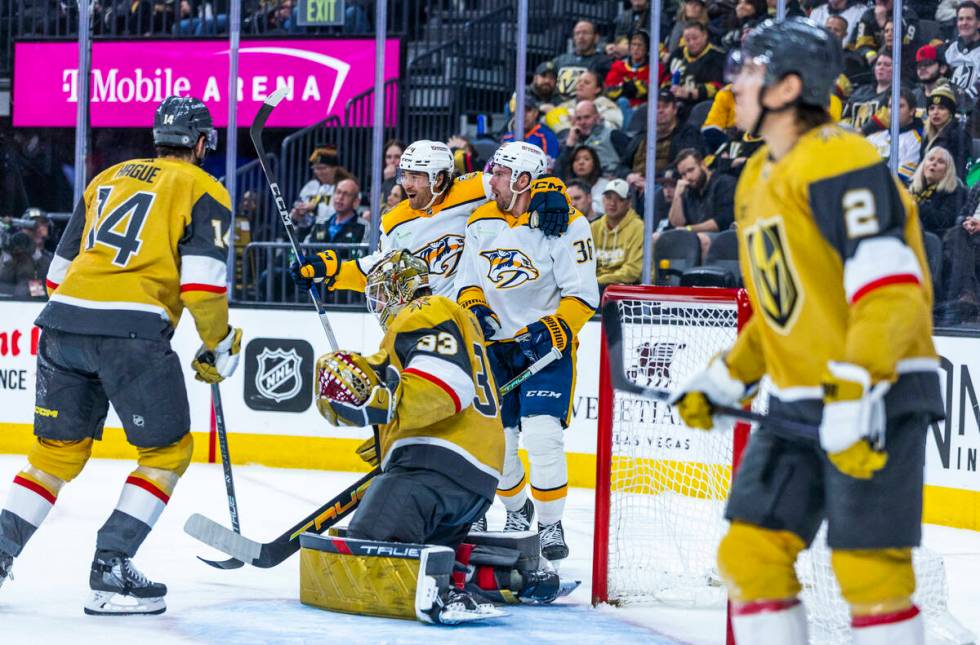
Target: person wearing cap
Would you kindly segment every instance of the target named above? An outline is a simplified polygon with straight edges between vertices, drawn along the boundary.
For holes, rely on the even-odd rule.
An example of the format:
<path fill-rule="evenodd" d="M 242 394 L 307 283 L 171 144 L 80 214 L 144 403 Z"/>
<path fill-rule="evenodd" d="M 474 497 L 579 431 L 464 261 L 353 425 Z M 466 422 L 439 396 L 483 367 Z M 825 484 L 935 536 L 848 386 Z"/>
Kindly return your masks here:
<path fill-rule="evenodd" d="M 946 47 L 945 59 L 951 70 L 951 82 L 971 103 L 976 101 L 980 79 L 980 4 L 971 0 L 965 0 L 958 5 L 956 15 L 957 38 Z"/>
<path fill-rule="evenodd" d="M 315 149 L 308 159 L 314 177 L 302 187 L 290 213 L 301 239 L 305 238 L 314 224 L 324 223 L 335 212 L 331 204 L 332 196 L 337 185 L 341 180 L 354 178 L 350 172 L 341 166 L 336 147 L 324 146 Z"/>
<path fill-rule="evenodd" d="M 616 178 L 607 184 L 602 196 L 605 214 L 591 223 L 592 236 L 595 244 L 596 270 L 597 280 L 601 290 L 610 284 L 637 284 L 641 278 L 643 253 L 643 222 L 631 206 L 629 186 L 625 180 Z"/>
<path fill-rule="evenodd" d="M 936 88 L 940 86 L 949 84 L 948 69 L 944 57 L 940 56 L 937 47 L 930 43 L 919 48 L 916 53 L 916 74 L 918 82 L 914 91 L 917 108 L 924 110 L 928 107 L 929 99 Z"/>
<path fill-rule="evenodd" d="M 846 36 L 842 40 L 842 45 L 847 46 L 852 42 L 859 22 L 866 8 L 866 4 L 849 0 L 828 0 L 828 2 L 813 9 L 809 18 L 820 25 L 826 25 L 828 19 L 833 16 L 838 16 L 846 20 L 847 29 Z"/>
<path fill-rule="evenodd" d="M 697 233 L 702 249 L 702 257 L 706 256 L 711 239 L 711 234 L 726 230 L 734 223 L 734 198 L 736 182 L 732 176 L 707 170 L 703 156 L 697 150 L 685 149 L 680 152 L 674 163 L 679 176 L 668 216 L 670 225 L 675 228 L 682 228 Z"/>
<path fill-rule="evenodd" d="M 555 58 L 553 62 L 557 77 L 557 89 L 561 96 L 566 100 L 573 98 L 579 77 L 584 72 L 588 70 L 596 71 L 600 79 L 604 78 L 612 62 L 608 56 L 597 49 L 599 38 L 596 24 L 589 20 L 580 20 L 574 25 L 572 37 L 573 52 L 563 54 Z"/>
<path fill-rule="evenodd" d="M 546 61 L 536 67 L 531 84 L 526 87 L 525 94 L 526 99 L 531 96 L 539 102 L 540 111 L 545 114 L 552 110 L 563 100 L 557 91 L 557 76 L 554 62 Z M 513 94 L 505 107 L 504 113 L 509 121 L 516 106 L 516 94 Z"/>
<path fill-rule="evenodd" d="M 941 86 L 932 93 L 928 107 L 922 142 L 920 158 L 925 158 L 928 152 L 934 147 L 942 147 L 949 151 L 953 158 L 958 177 L 965 178 L 966 166 L 970 148 L 970 142 L 963 129 L 955 117 L 957 106 L 956 96 L 951 86 Z"/>
<path fill-rule="evenodd" d="M 538 100 L 532 96 L 525 95 L 524 141 L 540 147 L 553 163 L 559 153 L 559 140 L 554 132 L 540 120 L 541 114 Z M 511 119 L 509 131 L 501 138 L 501 143 L 514 140 L 513 119 Z"/>

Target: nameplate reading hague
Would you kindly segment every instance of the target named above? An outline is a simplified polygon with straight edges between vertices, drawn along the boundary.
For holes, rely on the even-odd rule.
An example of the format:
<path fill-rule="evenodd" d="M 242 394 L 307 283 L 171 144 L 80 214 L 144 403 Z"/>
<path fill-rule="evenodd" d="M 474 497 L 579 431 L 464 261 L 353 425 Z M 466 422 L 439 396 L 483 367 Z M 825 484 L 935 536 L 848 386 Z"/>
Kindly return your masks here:
<path fill-rule="evenodd" d="M 343 26 L 345 16 L 345 0 L 298 0 L 298 16 L 297 25 L 302 26 Z"/>

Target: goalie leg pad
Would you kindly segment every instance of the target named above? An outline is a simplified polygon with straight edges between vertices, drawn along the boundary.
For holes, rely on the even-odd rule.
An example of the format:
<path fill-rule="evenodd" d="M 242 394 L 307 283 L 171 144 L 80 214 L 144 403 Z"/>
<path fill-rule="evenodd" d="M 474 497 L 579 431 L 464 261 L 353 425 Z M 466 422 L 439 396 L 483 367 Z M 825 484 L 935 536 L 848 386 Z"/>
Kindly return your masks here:
<path fill-rule="evenodd" d="M 911 598 L 915 588 L 915 576 L 912 563 L 912 553 L 910 548 L 891 548 L 887 549 L 852 550 L 834 549 L 831 555 L 831 562 L 843 596 L 850 606 L 854 623 L 872 621 L 874 616 L 889 616 L 899 612 L 906 612 L 913 608 Z"/>
<path fill-rule="evenodd" d="M 777 531 L 734 521 L 721 542 L 718 553 L 718 564 L 720 572 L 728 588 L 729 596 L 733 603 L 750 603 L 760 601 L 785 601 L 795 599 L 801 588 L 795 573 L 794 564 L 798 554 L 806 546 L 800 537 L 788 531 Z"/>

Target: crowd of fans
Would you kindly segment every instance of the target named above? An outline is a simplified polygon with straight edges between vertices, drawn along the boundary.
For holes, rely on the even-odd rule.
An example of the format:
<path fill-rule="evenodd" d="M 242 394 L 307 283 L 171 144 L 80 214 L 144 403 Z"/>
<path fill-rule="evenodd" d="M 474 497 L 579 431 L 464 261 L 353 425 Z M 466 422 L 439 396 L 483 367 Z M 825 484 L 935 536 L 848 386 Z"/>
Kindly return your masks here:
<path fill-rule="evenodd" d="M 648 33 L 650 0 L 629 0 L 610 30 L 583 19 L 570 32 L 569 49 L 536 66 L 526 91 L 522 124 L 524 139 L 540 146 L 553 161 L 553 172 L 565 181 L 571 201 L 592 223 L 601 285 L 640 282 L 643 266 L 644 196 L 649 187 L 654 193 L 654 249 L 667 231 L 685 231 L 696 238 L 701 260 L 707 259 L 716 236 L 734 227 L 734 190 L 741 168 L 761 142 L 734 126 L 734 98 L 723 76 L 726 56 L 756 24 L 775 14 L 775 0 L 681 0 L 664 13 L 661 42 L 655 48 Z M 936 238 L 938 277 L 936 299 L 942 323 L 980 319 L 980 253 L 980 164 L 973 165 L 975 139 L 980 139 L 980 111 L 975 109 L 980 85 L 980 6 L 973 0 L 920 0 L 905 3 L 901 25 L 902 61 L 899 113 L 898 174 L 918 203 L 924 232 Z M 892 91 L 892 0 L 825 0 L 788 0 L 788 15 L 808 15 L 840 39 L 845 52 L 845 68 L 830 99 L 830 112 L 842 124 L 862 133 L 887 158 L 890 153 L 889 109 Z M 326 145 L 310 152 L 310 179 L 297 194 L 290 214 L 303 242 L 352 245 L 369 241 L 371 208 L 364 198 L 362 182 L 343 167 L 338 149 Z M 496 143 L 514 139 L 516 98 L 501 106 L 505 123 L 496 136 L 470 139 L 457 135 L 448 140 L 460 173 L 482 169 Z M 381 214 L 406 197 L 395 176 L 405 143 L 393 139 L 385 143 Z M 187 17 L 172 24 L 174 30 L 206 30 L 223 16 L 214 3 L 180 0 L 180 14 Z M 293 0 L 261 1 L 252 13 L 268 24 L 289 32 Z M 657 92 L 655 159 L 647 159 L 647 100 Z M 348 3 L 348 19 L 361 24 L 360 3 Z M 655 186 L 646 186 L 646 163 L 654 163 Z M 9 276 L 6 252 L 0 282 Z M 97 6 L 105 20 L 113 5 Z M 34 250 L 35 261 L 43 263 L 43 252 Z"/>

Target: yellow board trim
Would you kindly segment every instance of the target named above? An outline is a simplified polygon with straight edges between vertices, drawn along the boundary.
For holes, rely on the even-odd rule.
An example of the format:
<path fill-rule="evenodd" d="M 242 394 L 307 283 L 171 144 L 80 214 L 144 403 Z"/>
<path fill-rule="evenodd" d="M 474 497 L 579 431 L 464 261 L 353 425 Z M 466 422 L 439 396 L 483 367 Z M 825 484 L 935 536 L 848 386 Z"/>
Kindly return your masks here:
<path fill-rule="evenodd" d="M 233 464 L 258 464 L 270 467 L 366 472 L 370 469 L 354 452 L 363 440 L 326 437 L 309 437 L 232 433 L 229 437 Z M 980 531 L 980 492 L 926 485 L 924 492 L 923 522 Z M 731 469 L 727 466 L 678 462 L 645 460 L 641 467 L 654 474 L 656 468 L 673 470 L 673 474 L 669 481 L 684 482 L 696 489 L 707 490 L 695 485 L 698 479 L 729 481 Z M 35 443 L 32 424 L 0 423 L 0 454 L 27 454 Z M 100 458 L 137 460 L 136 449 L 127 443 L 122 428 L 106 428 L 103 439 L 93 443 L 92 457 Z M 567 453 L 569 487 L 595 488 L 596 455 L 586 453 Z M 208 462 L 208 433 L 194 433 L 193 462 Z M 618 485 L 616 473 L 627 466 L 614 459 L 612 489 L 655 494 L 662 491 L 627 486 L 625 477 Z M 524 450 L 520 454 L 527 473 L 529 468 Z M 675 492 L 686 492 L 677 487 L 671 486 Z M 688 489 L 686 494 L 695 495 Z"/>

